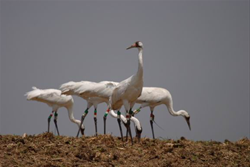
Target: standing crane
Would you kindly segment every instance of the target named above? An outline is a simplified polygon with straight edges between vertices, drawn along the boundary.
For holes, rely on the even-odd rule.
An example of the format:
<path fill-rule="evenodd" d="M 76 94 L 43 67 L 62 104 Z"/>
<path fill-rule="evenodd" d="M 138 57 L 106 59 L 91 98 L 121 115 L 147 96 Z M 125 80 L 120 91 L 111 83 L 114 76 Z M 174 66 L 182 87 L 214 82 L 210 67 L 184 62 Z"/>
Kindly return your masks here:
<path fill-rule="evenodd" d="M 71 121 L 79 126 L 81 130 L 81 133 L 84 134 L 84 127 L 81 123 L 80 125 L 80 120 L 76 120 L 74 117 L 73 112 L 73 106 L 74 102 L 72 96 L 70 96 L 62 95 L 60 90 L 54 89 L 39 89 L 35 87 L 31 87 L 34 89 L 31 91 L 26 93 L 25 96 L 27 96 L 27 100 L 32 100 L 41 102 L 45 103 L 52 108 L 52 113 L 49 115 L 48 120 L 48 133 L 50 129 L 50 122 L 54 112 L 54 122 L 58 135 L 60 135 L 59 132 L 57 122 L 58 114 L 57 112 L 59 108 L 64 107 L 68 110 L 68 114 L 69 118 Z"/>
<path fill-rule="evenodd" d="M 150 107 L 151 114 L 150 115 L 150 121 L 153 138 L 155 139 L 154 131 L 153 126 L 154 116 L 153 112 L 155 107 L 162 104 L 166 105 L 170 114 L 173 116 L 183 116 L 185 119 L 187 123 L 190 130 L 191 130 L 190 121 L 190 117 L 188 112 L 184 110 L 174 111 L 173 106 L 173 102 L 172 97 L 169 91 L 163 88 L 155 87 L 143 87 L 143 88 L 141 96 L 137 99 L 136 103 L 138 103 L 142 105 L 136 110 L 134 110 L 133 115 L 137 114 L 142 108 L 146 107 Z"/>
<path fill-rule="evenodd" d="M 139 52 L 138 57 L 139 61 L 138 62 L 138 70 L 136 74 L 120 82 L 115 88 L 112 93 L 110 97 L 110 109 L 113 110 L 120 110 L 123 104 L 124 105 L 126 112 L 126 117 L 128 122 L 127 124 L 127 128 L 133 145 L 133 143 L 132 136 L 130 126 L 130 116 L 133 112 L 132 109 L 137 99 L 141 94 L 142 89 L 143 85 L 143 46 L 142 42 L 138 41 L 135 43 L 126 49 L 137 48 Z M 118 120 L 119 128 L 121 125 L 120 121 L 120 117 L 119 115 Z M 122 141 L 123 140 L 123 136 L 121 132 Z"/>

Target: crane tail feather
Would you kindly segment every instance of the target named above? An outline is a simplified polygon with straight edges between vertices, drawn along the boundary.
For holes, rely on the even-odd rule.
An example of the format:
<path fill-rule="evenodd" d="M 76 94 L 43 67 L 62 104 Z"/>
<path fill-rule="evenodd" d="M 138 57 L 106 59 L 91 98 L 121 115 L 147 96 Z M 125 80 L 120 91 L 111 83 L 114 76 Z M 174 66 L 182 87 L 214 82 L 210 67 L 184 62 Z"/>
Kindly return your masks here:
<path fill-rule="evenodd" d="M 27 98 L 27 100 L 31 100 L 35 98 L 41 94 L 41 90 L 36 87 L 33 86 L 32 89 L 34 89 L 28 92 L 23 96 L 26 96 Z"/>

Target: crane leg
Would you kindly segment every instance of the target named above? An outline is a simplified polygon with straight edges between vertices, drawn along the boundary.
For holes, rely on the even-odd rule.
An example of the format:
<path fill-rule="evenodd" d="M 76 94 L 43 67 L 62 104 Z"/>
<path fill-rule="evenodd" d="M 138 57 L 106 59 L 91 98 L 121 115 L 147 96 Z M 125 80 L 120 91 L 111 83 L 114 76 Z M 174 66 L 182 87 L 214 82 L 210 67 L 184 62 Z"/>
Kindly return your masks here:
<path fill-rule="evenodd" d="M 104 134 L 106 134 L 106 121 L 108 113 L 109 113 L 110 109 L 108 108 L 104 115 L 103 119 L 104 121 Z"/>
<path fill-rule="evenodd" d="M 129 133 L 131 140 L 133 146 L 133 140 L 130 126 L 130 119 L 128 119 L 127 122 L 127 129 Z"/>
<path fill-rule="evenodd" d="M 130 124 L 130 118 L 132 113 L 133 113 L 132 109 L 130 109 L 129 112 L 126 113 L 127 123 L 127 130 L 130 136 L 132 144 L 133 146 L 133 141 L 131 129 Z"/>
<path fill-rule="evenodd" d="M 133 111 L 131 115 L 133 116 L 137 114 L 141 111 L 141 107 Z"/>
<path fill-rule="evenodd" d="M 104 123 L 104 134 L 106 134 L 106 121 L 107 117 L 104 115 L 103 119 Z"/>
<path fill-rule="evenodd" d="M 95 136 L 97 136 L 97 119 L 98 118 L 94 117 L 95 127 Z"/>
<path fill-rule="evenodd" d="M 87 108 L 81 118 L 81 122 L 77 133 L 76 137 L 78 137 L 81 130 L 82 125 L 85 118 L 88 113 L 88 109 L 90 108 Z"/>
<path fill-rule="evenodd" d="M 104 133 L 106 136 L 106 124 L 107 116 L 106 118 L 104 114 L 103 119 L 104 127 L 103 125 L 104 129 Z"/>
<path fill-rule="evenodd" d="M 128 141 L 128 128 L 126 131 L 126 141 Z"/>
<path fill-rule="evenodd" d="M 97 109 L 95 108 L 94 112 L 94 116 L 95 128 L 95 136 L 97 136 Z"/>
<path fill-rule="evenodd" d="M 127 128 L 126 135 L 126 142 L 128 139 L 128 130 Z M 135 130 L 136 136 L 137 138 L 137 131 L 135 126 Z M 132 115 L 133 117 L 133 112 Z"/>
<path fill-rule="evenodd" d="M 117 112 L 118 116 L 118 119 L 117 119 L 120 131 L 122 142 L 123 140 L 123 134 L 121 124 L 120 114 L 121 115 L 120 111 Z"/>
<path fill-rule="evenodd" d="M 57 123 L 58 113 L 56 111 L 54 114 L 54 121 L 55 125 L 58 135 L 60 135 L 59 132 L 58 126 Z"/>
<path fill-rule="evenodd" d="M 50 130 L 50 122 L 53 115 L 54 110 L 53 112 L 52 110 L 52 113 L 49 115 L 48 120 L 48 133 Z"/>
<path fill-rule="evenodd" d="M 154 130 L 153 126 L 154 116 L 153 111 L 151 111 L 150 118 L 151 129 L 152 131 L 153 139 L 155 139 Z"/>

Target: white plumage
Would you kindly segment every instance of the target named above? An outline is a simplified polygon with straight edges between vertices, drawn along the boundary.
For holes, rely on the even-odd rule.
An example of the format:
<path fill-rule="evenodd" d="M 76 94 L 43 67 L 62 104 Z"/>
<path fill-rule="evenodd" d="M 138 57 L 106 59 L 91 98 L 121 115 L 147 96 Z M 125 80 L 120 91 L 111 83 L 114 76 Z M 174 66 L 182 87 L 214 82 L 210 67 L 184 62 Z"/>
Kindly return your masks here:
<path fill-rule="evenodd" d="M 109 98 L 111 95 L 115 87 L 119 84 L 118 82 L 108 81 L 102 81 L 97 83 L 91 84 L 91 86 L 87 86 L 83 85 L 76 90 L 79 94 L 80 96 L 89 97 L 98 97 L 102 99 L 108 104 L 109 102 Z"/>
<path fill-rule="evenodd" d="M 55 114 L 54 121 L 57 129 L 58 135 L 59 133 L 57 125 L 57 110 L 62 107 L 65 107 L 68 111 L 69 118 L 71 121 L 79 126 L 80 126 L 80 120 L 76 120 L 74 117 L 73 112 L 73 106 L 74 102 L 72 96 L 62 95 L 60 90 L 54 89 L 39 89 L 35 87 L 32 87 L 33 90 L 26 93 L 25 95 L 27 98 L 27 100 L 30 100 L 42 102 L 46 104 L 52 108 L 52 113 L 55 112 Z M 49 123 L 52 116 L 51 114 L 48 119 L 48 132 L 49 130 Z M 84 128 L 84 126 L 82 125 L 81 129 L 83 134 Z"/>
<path fill-rule="evenodd" d="M 122 81 L 116 86 L 111 95 L 110 100 L 110 108 L 113 110 L 120 110 L 123 104 L 124 105 L 126 112 L 126 116 L 128 120 L 128 124 L 127 128 L 131 138 L 132 144 L 133 144 L 132 136 L 130 128 L 130 113 L 129 113 L 133 107 L 135 103 L 135 102 L 140 95 L 142 90 L 143 84 L 143 54 L 142 56 L 143 49 L 143 45 L 141 42 L 137 41 L 137 42 L 126 49 L 134 48 L 138 48 L 139 52 L 138 57 L 138 70 L 136 74 Z M 120 123 L 119 121 L 119 125 L 120 127 Z M 123 138 L 122 133 L 121 136 Z"/>
<path fill-rule="evenodd" d="M 80 97 L 87 101 L 87 107 L 82 117 L 81 121 L 83 122 L 85 118 L 88 113 L 88 110 L 94 105 L 95 110 L 94 114 L 95 128 L 96 136 L 97 134 L 97 119 L 96 117 L 98 104 L 103 103 L 109 104 L 108 103 L 108 97 L 105 97 L 105 93 L 110 92 L 112 86 L 113 86 L 112 82 L 104 81 L 100 83 L 93 82 L 89 81 L 85 81 L 75 82 L 71 81 L 61 85 L 60 90 L 61 90 L 63 94 L 71 95 L 75 95 Z M 93 95 L 93 91 L 96 91 L 100 93 L 102 92 L 102 96 Z M 103 121 L 106 121 L 106 117 L 104 118 L 105 120 Z M 80 133 L 77 133 L 77 137 L 79 134 Z M 105 125 L 104 128 L 105 129 Z M 105 134 L 105 130 L 104 131 Z"/>
<path fill-rule="evenodd" d="M 150 120 L 153 136 L 154 139 L 153 123 L 154 117 L 153 112 L 155 107 L 162 104 L 166 105 L 170 114 L 173 116 L 183 116 L 185 119 L 188 125 L 190 130 L 191 130 L 190 121 L 190 117 L 187 111 L 184 110 L 174 111 L 173 106 L 173 102 L 172 97 L 170 93 L 167 89 L 156 87 L 143 87 L 142 93 L 140 97 L 137 99 L 136 103 L 140 103 L 141 104 L 140 108 L 134 111 L 134 114 L 138 113 L 140 110 L 141 109 L 145 107 L 150 107 L 151 113 L 150 118 L 151 116 L 151 120 Z"/>
<path fill-rule="evenodd" d="M 150 107 L 151 113 L 150 118 L 151 116 L 151 120 L 150 120 L 153 136 L 154 139 L 153 122 L 154 116 L 153 112 L 155 107 L 162 104 L 165 105 L 168 109 L 169 113 L 173 116 L 183 116 L 187 122 L 188 125 L 191 130 L 190 121 L 190 117 L 187 111 L 184 110 L 174 111 L 173 106 L 173 102 L 172 97 L 169 91 L 166 89 L 158 87 L 143 87 L 141 94 L 141 96 L 137 98 L 136 103 L 141 104 L 140 108 L 134 111 L 133 115 L 138 113 L 142 108 L 146 107 Z M 78 92 L 82 95 L 86 95 L 90 97 L 99 97 L 106 101 L 107 104 L 107 102 L 109 97 L 111 96 L 112 92 L 116 87 L 119 83 L 118 82 L 110 81 L 104 81 L 94 84 L 90 87 L 80 87 Z"/>
<path fill-rule="evenodd" d="M 32 87 L 33 90 L 29 92 L 28 92 L 24 95 L 27 96 L 27 100 L 33 100 L 45 103 L 51 107 L 54 109 L 52 110 L 56 110 L 61 107 L 65 107 L 73 104 L 73 99 L 71 96 L 61 95 L 61 91 L 56 89 L 39 89 L 35 87 Z"/>

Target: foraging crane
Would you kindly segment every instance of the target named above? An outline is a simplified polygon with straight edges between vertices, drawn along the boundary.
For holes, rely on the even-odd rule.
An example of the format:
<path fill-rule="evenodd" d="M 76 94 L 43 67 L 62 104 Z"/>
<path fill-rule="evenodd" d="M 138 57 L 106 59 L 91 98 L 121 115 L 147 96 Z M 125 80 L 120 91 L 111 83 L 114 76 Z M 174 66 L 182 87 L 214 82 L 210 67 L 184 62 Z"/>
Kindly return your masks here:
<path fill-rule="evenodd" d="M 138 70 L 136 74 L 122 81 L 117 85 L 113 91 L 111 96 L 110 97 L 110 109 L 113 110 L 120 110 L 123 104 L 124 105 L 126 112 L 127 124 L 127 128 L 133 145 L 133 143 L 132 136 L 130 126 L 130 116 L 133 112 L 132 109 L 137 99 L 141 94 L 142 89 L 143 85 L 143 43 L 138 41 L 134 43 L 134 44 L 127 48 L 127 49 L 136 48 L 139 50 L 138 59 L 139 59 L 138 64 Z M 119 126 L 121 126 L 120 123 L 120 115 L 118 119 Z M 121 135 L 123 141 L 123 136 L 121 133 Z"/>
<path fill-rule="evenodd" d="M 25 96 L 27 96 L 27 100 L 32 100 L 41 102 L 45 103 L 52 108 L 52 113 L 49 115 L 48 120 L 48 133 L 50 129 L 50 121 L 54 112 L 54 120 L 55 126 L 58 134 L 59 136 L 59 132 L 57 122 L 58 114 L 57 112 L 59 108 L 64 107 L 68 110 L 68 114 L 69 118 L 71 121 L 79 126 L 81 130 L 81 133 L 84 134 L 84 127 L 82 124 L 80 127 L 80 120 L 76 120 L 74 117 L 73 112 L 73 106 L 74 102 L 72 96 L 70 96 L 62 95 L 60 90 L 54 89 L 39 89 L 35 87 L 31 87 L 34 89 L 31 91 L 26 93 Z"/>
<path fill-rule="evenodd" d="M 119 82 L 107 81 L 101 81 L 103 82 L 96 83 L 88 87 L 84 85 L 83 86 L 78 88 L 78 90 L 75 90 L 78 92 L 80 96 L 94 97 L 98 97 L 104 100 L 106 100 L 105 102 L 108 106 L 109 99 L 114 89 L 118 83 Z M 104 118 L 103 116 L 104 122 L 104 134 L 106 134 L 106 118 L 110 111 L 110 107 L 109 106 L 107 110 L 105 113 Z M 118 119 L 119 127 L 121 135 L 122 136 L 123 136 L 122 131 L 121 125 L 119 122 L 120 122 L 120 118 L 119 115 L 121 115 L 121 112 L 118 110 Z M 114 112 L 115 111 L 111 112 L 114 113 Z M 123 141 L 123 138 L 122 139 Z"/>
<path fill-rule="evenodd" d="M 69 95 L 75 95 L 80 97 L 87 101 L 87 107 L 84 112 L 81 118 L 81 124 L 82 124 L 85 118 L 88 113 L 88 111 L 93 105 L 94 107 L 94 113 L 95 131 L 96 136 L 97 134 L 97 110 L 98 104 L 105 102 L 107 105 L 108 103 L 108 98 L 94 97 L 89 97 L 89 95 L 87 94 L 81 94 L 80 92 L 84 89 L 88 90 L 92 89 L 91 90 L 95 89 L 96 82 L 87 81 L 83 81 L 77 82 L 70 81 L 61 85 L 60 89 L 62 92 L 62 94 Z M 79 136 L 80 128 L 77 134 L 77 138 Z"/>
<path fill-rule="evenodd" d="M 154 116 L 153 112 L 155 107 L 162 104 L 166 105 L 170 114 L 173 116 L 183 116 L 185 119 L 187 123 L 190 130 L 191 130 L 190 121 L 190 117 L 187 111 L 184 110 L 174 111 L 173 106 L 173 102 L 172 97 L 169 91 L 163 88 L 155 87 L 143 87 L 142 93 L 140 97 L 137 99 L 136 103 L 140 103 L 141 105 L 138 109 L 133 112 L 133 115 L 139 113 L 142 108 L 146 107 L 150 107 L 151 114 L 150 115 L 150 121 L 153 138 L 155 139 L 153 126 Z"/>

